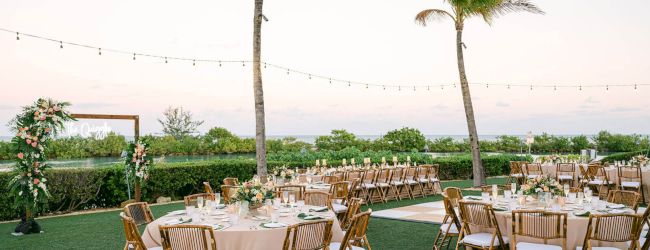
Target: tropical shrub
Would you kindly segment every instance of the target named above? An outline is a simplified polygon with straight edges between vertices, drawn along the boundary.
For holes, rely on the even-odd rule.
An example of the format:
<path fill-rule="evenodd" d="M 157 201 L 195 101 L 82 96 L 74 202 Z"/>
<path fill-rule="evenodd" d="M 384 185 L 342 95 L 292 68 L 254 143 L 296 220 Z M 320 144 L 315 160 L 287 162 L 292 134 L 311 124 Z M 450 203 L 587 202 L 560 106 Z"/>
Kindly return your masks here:
<path fill-rule="evenodd" d="M 647 149 L 642 151 L 627 152 L 621 153 L 617 153 L 611 154 L 603 158 L 601 161 L 602 162 L 612 163 L 616 161 L 628 161 L 632 159 L 634 157 L 640 155 L 645 155 L 650 157 L 650 153 Z"/>

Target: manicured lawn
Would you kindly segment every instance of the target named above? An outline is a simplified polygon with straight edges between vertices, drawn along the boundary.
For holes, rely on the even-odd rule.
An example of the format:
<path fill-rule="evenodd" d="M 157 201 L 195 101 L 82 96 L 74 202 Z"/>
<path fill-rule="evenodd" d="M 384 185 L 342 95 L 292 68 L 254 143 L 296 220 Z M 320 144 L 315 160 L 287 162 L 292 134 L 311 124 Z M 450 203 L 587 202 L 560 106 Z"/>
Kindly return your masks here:
<path fill-rule="evenodd" d="M 124 236 L 123 227 L 119 218 L 119 211 L 57 217 L 38 220 L 46 233 L 17 237 L 10 235 L 17 223 L 0 223 L 0 249 L 121 249 L 124 245 Z M 369 225 L 368 235 L 372 248 L 377 250 L 388 249 L 430 249 L 439 226 L 433 224 L 399 221 L 395 220 L 372 218 Z M 362 209 L 372 208 L 374 211 L 440 200 L 440 195 L 423 198 L 378 204 L 367 206 Z M 151 207 L 154 216 L 159 217 L 171 211 L 183 209 L 182 203 L 176 203 Z M 471 181 L 454 181 L 443 183 L 443 187 L 452 186 L 467 187 L 471 185 Z M 504 179 L 489 179 L 488 183 L 500 183 Z"/>

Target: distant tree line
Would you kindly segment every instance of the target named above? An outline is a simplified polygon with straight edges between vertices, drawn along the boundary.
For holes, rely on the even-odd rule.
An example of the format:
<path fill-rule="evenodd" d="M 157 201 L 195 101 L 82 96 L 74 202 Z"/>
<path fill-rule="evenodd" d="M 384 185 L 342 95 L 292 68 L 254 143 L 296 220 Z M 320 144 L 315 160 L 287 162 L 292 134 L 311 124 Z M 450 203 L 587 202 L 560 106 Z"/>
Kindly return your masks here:
<path fill-rule="evenodd" d="M 303 149 L 308 150 L 340 150 L 353 147 L 363 151 L 422 152 L 469 152 L 469 144 L 467 140 L 457 140 L 450 137 L 446 137 L 429 140 L 417 129 L 405 127 L 400 129 L 392 130 L 374 140 L 360 138 L 345 130 L 332 130 L 331 134 L 317 137 L 314 144 L 299 141 L 294 137 L 267 140 L 267 150 L 272 153 L 283 152 L 299 152 Z M 236 135 L 224 128 L 216 127 L 201 135 L 167 135 L 161 136 L 147 135 L 142 137 L 150 146 L 150 152 L 155 155 L 200 155 L 246 153 L 255 153 L 255 138 L 243 138 Z M 545 133 L 535 136 L 535 141 L 531 146 L 531 152 L 539 154 L 562 153 L 579 153 L 581 149 L 597 148 L 599 152 L 627 152 L 647 150 L 650 146 L 648 136 L 615 134 L 605 131 L 600 131 L 597 135 L 590 137 L 583 135 L 570 137 L 564 136 L 556 136 Z M 73 137 L 59 138 L 52 141 L 46 153 L 50 159 L 56 158 L 63 159 L 112 156 L 119 157 L 128 142 L 124 136 L 113 133 L 109 133 L 104 139 Z M 482 152 L 501 152 L 514 153 L 527 152 L 527 146 L 522 139 L 516 136 L 502 135 L 493 140 L 484 140 L 480 142 Z M 10 142 L 0 142 L 0 159 L 5 160 L 13 159 Z"/>

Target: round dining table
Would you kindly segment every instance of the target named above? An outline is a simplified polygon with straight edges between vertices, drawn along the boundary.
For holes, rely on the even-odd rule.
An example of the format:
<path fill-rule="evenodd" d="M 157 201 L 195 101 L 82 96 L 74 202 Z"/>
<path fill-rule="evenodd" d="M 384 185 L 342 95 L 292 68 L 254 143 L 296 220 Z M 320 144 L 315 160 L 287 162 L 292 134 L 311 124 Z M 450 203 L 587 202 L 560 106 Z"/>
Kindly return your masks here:
<path fill-rule="evenodd" d="M 645 201 L 650 201 L 650 189 L 648 189 L 648 184 L 650 184 L 650 167 L 641 167 L 642 185 Z M 618 183 L 618 169 L 614 165 L 609 167 L 605 167 L 605 172 L 606 170 L 608 180 L 615 185 L 619 184 Z M 555 178 L 557 175 L 557 170 L 556 165 L 552 164 L 542 164 L 542 170 L 543 174 L 547 175 L 547 176 Z M 586 169 L 587 165 L 583 164 L 575 164 L 575 176 L 577 177 L 581 175 L 580 170 L 581 165 Z"/>
<path fill-rule="evenodd" d="M 274 212 L 279 214 L 277 222 L 287 225 L 286 227 L 274 228 L 267 228 L 262 225 L 270 221 L 269 217 L 255 214 L 266 214 L 261 210 L 251 211 L 250 215 L 237 219 L 234 213 L 229 213 L 228 208 L 211 210 L 210 215 L 204 212 L 200 214 L 200 221 L 191 221 L 184 224 L 190 225 L 209 225 L 215 228 L 214 232 L 217 249 L 222 250 L 255 250 L 259 249 L 282 250 L 287 231 L 287 227 L 305 222 L 315 221 L 300 219 L 297 215 L 301 213 L 323 217 L 319 220 L 333 220 L 332 235 L 332 242 L 341 242 L 344 236 L 344 233 L 333 211 L 329 210 L 318 212 L 313 209 L 320 209 L 313 206 L 305 205 L 300 208 L 275 208 Z M 178 224 L 179 218 L 190 218 L 184 210 L 178 210 L 170 213 L 155 220 L 147 225 L 142 235 L 142 239 L 148 248 L 162 246 L 159 225 L 165 225 Z"/>
<path fill-rule="evenodd" d="M 587 230 L 589 220 L 589 216 L 583 213 L 587 211 L 592 214 L 615 213 L 636 213 L 632 209 L 628 208 L 613 209 L 610 207 L 617 204 L 615 204 L 600 200 L 597 201 L 593 200 L 594 206 L 588 203 L 580 205 L 569 201 L 563 206 L 553 205 L 549 208 L 545 208 L 545 205 L 533 200 L 529 198 L 525 205 L 519 205 L 515 198 L 507 200 L 500 196 L 497 202 L 488 201 L 496 208 L 503 210 L 494 212 L 501 234 L 512 240 L 512 211 L 516 209 L 519 210 L 544 210 L 556 212 L 563 212 L 567 214 L 567 249 L 575 249 L 579 246 L 582 246 Z M 608 242 L 596 242 L 592 241 L 592 246 L 613 247 L 621 249 L 627 249 L 627 242 L 612 243 Z M 517 242 L 527 242 L 544 244 L 543 240 L 527 237 L 517 236 Z M 562 246 L 562 240 L 549 240 L 547 244 Z M 470 196 L 464 200 L 473 201 L 482 201 L 482 197 Z M 510 244 L 510 248 L 514 250 L 516 248 Z M 471 231 L 475 232 L 476 228 Z"/>

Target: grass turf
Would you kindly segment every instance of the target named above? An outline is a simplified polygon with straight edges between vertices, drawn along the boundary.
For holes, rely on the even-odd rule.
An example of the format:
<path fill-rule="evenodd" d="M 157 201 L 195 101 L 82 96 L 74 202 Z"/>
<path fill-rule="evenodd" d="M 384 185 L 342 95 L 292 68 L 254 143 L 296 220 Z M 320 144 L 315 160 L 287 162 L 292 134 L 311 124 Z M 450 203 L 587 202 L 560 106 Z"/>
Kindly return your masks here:
<path fill-rule="evenodd" d="M 0 223 L 0 249 L 122 249 L 125 241 L 123 227 L 119 218 L 120 211 L 110 211 L 88 214 L 64 216 L 51 218 L 37 219 L 45 232 L 41 234 L 34 234 L 17 237 L 10 235 L 17 223 Z M 433 238 L 437 232 L 439 226 L 427 223 L 409 222 L 386 219 L 372 218 L 369 224 L 368 235 L 372 248 L 377 250 L 388 249 L 431 249 L 433 242 Z M 371 208 L 375 211 L 441 200 L 441 195 L 418 199 L 388 202 L 366 206 L 362 209 Z M 154 216 L 158 217 L 175 210 L 183 209 L 183 203 L 170 204 L 151 207 Z M 471 180 L 443 182 L 443 187 L 449 186 L 466 187 L 471 186 Z M 488 183 L 503 183 L 503 178 L 488 179 Z M 145 228 L 142 226 L 141 231 Z"/>

